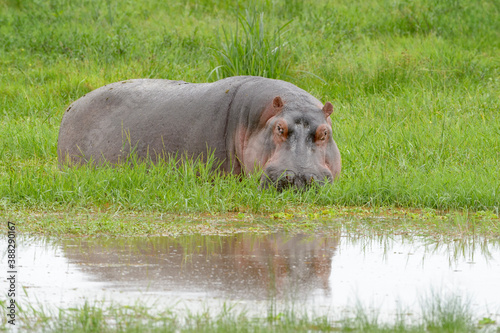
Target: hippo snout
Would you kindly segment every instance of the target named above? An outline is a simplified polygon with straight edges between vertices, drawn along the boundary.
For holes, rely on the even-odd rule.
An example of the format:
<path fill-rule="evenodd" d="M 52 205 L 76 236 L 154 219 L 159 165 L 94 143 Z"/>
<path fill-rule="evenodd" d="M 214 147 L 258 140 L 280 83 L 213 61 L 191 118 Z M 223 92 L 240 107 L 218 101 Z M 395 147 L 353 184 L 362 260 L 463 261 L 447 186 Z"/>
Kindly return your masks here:
<path fill-rule="evenodd" d="M 282 170 L 280 171 L 269 169 L 263 173 L 261 180 L 261 188 L 267 188 L 273 186 L 277 188 L 278 192 L 287 188 L 304 189 L 312 185 L 317 185 L 322 186 L 328 183 L 333 183 L 333 178 L 332 173 L 326 170 L 321 172 L 298 172 L 290 170 Z"/>

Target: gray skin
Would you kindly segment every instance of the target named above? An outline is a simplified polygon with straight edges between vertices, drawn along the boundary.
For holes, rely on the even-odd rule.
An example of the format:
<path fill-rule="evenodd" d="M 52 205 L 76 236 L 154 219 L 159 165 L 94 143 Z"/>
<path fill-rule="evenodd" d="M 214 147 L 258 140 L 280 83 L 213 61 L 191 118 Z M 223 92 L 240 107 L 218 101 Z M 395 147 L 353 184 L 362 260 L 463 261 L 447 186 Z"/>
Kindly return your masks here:
<path fill-rule="evenodd" d="M 205 159 L 208 152 L 212 152 L 219 163 L 219 169 L 226 173 L 249 174 L 259 169 L 264 170 L 260 185 L 267 187 L 271 184 L 281 190 L 289 186 L 301 188 L 312 183 L 322 184 L 333 181 L 339 174 L 341 169 L 340 153 L 332 137 L 332 130 L 330 116 L 334 108 L 330 102 L 324 104 L 303 90 L 285 81 L 248 76 L 237 76 L 210 83 L 193 84 L 180 81 L 145 79 L 128 80 L 107 85 L 91 92 L 76 101 L 68 108 L 63 117 L 58 138 L 58 156 L 59 164 L 79 165 L 91 162 L 98 165 L 105 163 L 124 163 L 132 151 L 140 159 L 151 158 L 154 162 L 169 156 L 186 156 Z"/>

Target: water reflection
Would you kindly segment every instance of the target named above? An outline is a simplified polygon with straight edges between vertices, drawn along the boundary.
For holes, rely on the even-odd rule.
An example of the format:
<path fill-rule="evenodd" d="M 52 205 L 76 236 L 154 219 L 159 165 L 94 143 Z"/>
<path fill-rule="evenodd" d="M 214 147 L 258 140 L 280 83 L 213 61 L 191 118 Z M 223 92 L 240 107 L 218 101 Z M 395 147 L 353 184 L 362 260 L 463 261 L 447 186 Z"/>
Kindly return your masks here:
<path fill-rule="evenodd" d="M 227 298 L 264 299 L 271 297 L 304 297 L 316 290 L 321 290 L 328 295 L 332 261 L 339 239 L 339 234 L 321 235 L 289 235 L 281 233 L 262 236 L 253 234 L 237 234 L 233 236 L 209 236 L 193 235 L 176 238 L 158 237 L 143 239 L 67 239 L 62 242 L 65 255 L 71 263 L 76 264 L 86 273 L 90 274 L 97 281 L 107 281 L 125 288 L 134 286 L 139 281 L 147 281 L 149 290 L 162 291 L 204 291 L 209 295 Z"/>
<path fill-rule="evenodd" d="M 243 304 L 261 316 L 267 312 L 269 299 L 284 303 L 289 301 L 315 313 L 330 312 L 340 313 L 358 303 L 392 316 L 403 309 L 411 309 L 408 313 L 417 313 L 419 299 L 431 290 L 470 297 L 473 310 L 482 315 L 500 319 L 500 258 L 499 242 L 476 238 L 449 241 L 408 235 L 373 235 L 329 232 L 309 235 L 280 233 L 266 234 L 241 233 L 229 236 L 209 236 L 195 235 L 175 237 L 118 238 L 18 239 L 19 289 L 27 292 L 27 297 L 21 297 L 19 301 L 31 304 L 40 303 L 46 306 L 69 307 L 89 299 L 105 300 L 121 304 L 133 304 L 139 300 L 170 307 L 181 303 L 180 311 L 187 308 L 192 311 L 203 310 L 208 306 L 215 309 L 223 302 Z M 0 239 L 0 247 L 6 249 L 6 239 Z"/>
<path fill-rule="evenodd" d="M 488 240 L 483 237 L 475 236 L 451 239 L 446 239 L 436 236 L 431 237 L 425 236 L 417 236 L 409 233 L 405 233 L 396 235 L 380 234 L 353 234 L 346 233 L 342 238 L 344 243 L 348 241 L 349 247 L 355 246 L 361 248 L 363 253 L 368 253 L 377 249 L 382 249 L 384 258 L 390 255 L 395 247 L 402 246 L 422 254 L 422 261 L 424 262 L 426 257 L 439 256 L 447 259 L 450 266 L 460 261 L 464 260 L 473 261 L 476 255 L 485 260 L 494 260 L 493 252 L 500 250 L 500 240 Z"/>

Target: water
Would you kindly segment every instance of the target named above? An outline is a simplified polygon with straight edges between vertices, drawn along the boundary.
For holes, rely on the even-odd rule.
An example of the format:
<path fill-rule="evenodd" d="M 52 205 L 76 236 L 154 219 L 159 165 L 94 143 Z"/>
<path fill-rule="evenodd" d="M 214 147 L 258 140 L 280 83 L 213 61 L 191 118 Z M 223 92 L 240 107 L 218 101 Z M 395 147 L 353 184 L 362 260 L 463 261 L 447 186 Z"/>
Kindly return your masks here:
<path fill-rule="evenodd" d="M 16 299 L 21 304 L 37 304 L 45 308 L 66 308 L 89 301 L 127 305 L 146 304 L 186 312 L 219 311 L 224 304 L 243 309 L 251 314 L 266 316 L 271 299 L 274 305 L 298 308 L 315 314 L 334 313 L 352 315 L 357 304 L 386 318 L 393 318 L 401 311 L 418 318 L 420 305 L 424 298 L 457 296 L 470 302 L 474 314 L 500 320 L 500 243 L 480 239 L 440 242 L 423 238 L 403 236 L 384 236 L 372 237 L 329 232 L 310 235 L 281 233 L 265 234 L 242 233 L 229 236 L 210 236 L 194 235 L 177 237 L 121 238 L 72 238 L 64 239 L 24 238 L 18 239 L 18 289 L 22 294 Z M 2 290 L 7 290 L 6 278 L 2 276 Z M 6 240 L 1 239 L 0 248 L 7 249 Z M 2 263 L 7 260 L 3 252 Z"/>

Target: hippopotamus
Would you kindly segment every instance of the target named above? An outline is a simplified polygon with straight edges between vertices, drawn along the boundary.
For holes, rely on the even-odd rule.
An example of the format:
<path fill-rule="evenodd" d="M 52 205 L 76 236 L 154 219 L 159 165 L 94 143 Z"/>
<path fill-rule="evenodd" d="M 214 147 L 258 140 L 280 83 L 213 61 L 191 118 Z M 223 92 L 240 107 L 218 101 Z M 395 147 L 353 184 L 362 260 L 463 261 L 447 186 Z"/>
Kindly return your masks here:
<path fill-rule="evenodd" d="M 262 169 L 261 186 L 265 188 L 272 186 L 282 189 L 288 187 L 302 188 L 313 183 L 321 185 L 332 182 L 341 172 L 341 157 L 333 136 L 330 116 L 334 106 L 329 102 L 323 103 L 304 90 L 286 81 L 252 76 L 234 76 L 210 83 L 197 83 L 160 79 L 134 79 L 109 84 L 90 92 L 71 104 L 63 115 L 58 138 L 58 160 L 60 165 L 82 165 L 90 162 L 94 165 L 124 163 L 132 152 L 140 159 L 150 159 L 155 163 L 164 158 L 184 156 L 205 159 L 208 154 L 213 153 L 221 172 L 246 175 Z"/>

